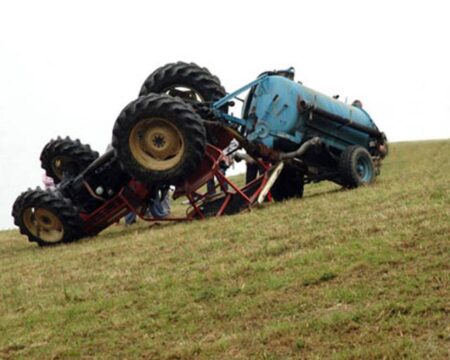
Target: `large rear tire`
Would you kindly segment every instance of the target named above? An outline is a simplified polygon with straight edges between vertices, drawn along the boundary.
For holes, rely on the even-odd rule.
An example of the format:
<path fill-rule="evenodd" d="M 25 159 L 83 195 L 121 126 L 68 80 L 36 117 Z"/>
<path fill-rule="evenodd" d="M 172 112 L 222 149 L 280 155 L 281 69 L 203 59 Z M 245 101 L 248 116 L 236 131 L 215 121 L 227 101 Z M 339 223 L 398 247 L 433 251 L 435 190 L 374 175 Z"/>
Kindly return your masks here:
<path fill-rule="evenodd" d="M 45 191 L 38 188 L 35 190 L 29 190 L 21 194 L 16 200 L 13 206 L 12 216 L 14 217 L 14 222 L 19 228 L 21 233 L 27 236 L 31 242 L 35 242 L 40 246 L 47 246 L 70 242 L 79 239 L 82 235 L 82 221 L 77 210 L 73 205 L 70 200 L 53 191 Z"/>
<path fill-rule="evenodd" d="M 375 168 L 371 157 L 368 151 L 364 148 L 357 145 L 349 146 L 341 153 L 339 161 L 339 170 L 341 181 L 344 187 L 350 188 L 354 188 L 365 185 L 371 184 L 375 179 Z"/>
<path fill-rule="evenodd" d="M 209 107 L 195 106 L 199 103 L 205 103 L 209 104 L 220 99 L 226 95 L 225 89 L 222 85 L 218 77 L 210 73 L 208 69 L 197 65 L 193 63 L 178 62 L 167 64 L 157 69 L 151 74 L 147 78 L 141 88 L 139 96 L 144 96 L 150 93 L 166 94 L 171 96 L 180 98 L 184 101 L 193 105 L 195 110 L 204 118 L 214 121 L 214 117 L 209 111 Z M 228 134 L 214 127 L 207 127 L 207 138 L 208 142 L 221 148 L 225 148 L 231 140 Z M 226 114 L 228 110 L 228 105 L 223 105 L 220 110 Z"/>
<path fill-rule="evenodd" d="M 194 171 L 203 158 L 206 144 L 206 133 L 201 119 L 194 111 L 191 106 L 180 100 L 167 95 L 150 94 L 141 97 L 127 105 L 116 120 L 113 131 L 113 147 L 125 171 L 140 181 L 151 186 L 176 184 Z"/>
<path fill-rule="evenodd" d="M 46 172 L 47 176 L 53 178 L 55 185 L 65 179 L 73 178 L 79 174 L 99 156 L 98 152 L 92 150 L 89 145 L 84 145 L 78 139 L 73 140 L 68 137 L 64 138 L 59 137 L 55 140 L 52 140 L 45 145 L 40 156 L 41 166 Z"/>
<path fill-rule="evenodd" d="M 292 167 L 285 166 L 270 191 L 272 196 L 275 201 L 281 201 L 293 198 L 300 198 L 303 196 L 304 188 L 304 177 L 303 173 Z"/>
<path fill-rule="evenodd" d="M 157 69 L 151 74 L 147 78 L 141 88 L 139 96 L 144 96 L 150 93 L 166 94 L 172 96 L 181 98 L 186 101 L 199 102 L 212 102 L 221 98 L 227 94 L 218 77 L 211 74 L 207 68 L 203 68 L 193 63 L 176 62 L 167 64 Z"/>

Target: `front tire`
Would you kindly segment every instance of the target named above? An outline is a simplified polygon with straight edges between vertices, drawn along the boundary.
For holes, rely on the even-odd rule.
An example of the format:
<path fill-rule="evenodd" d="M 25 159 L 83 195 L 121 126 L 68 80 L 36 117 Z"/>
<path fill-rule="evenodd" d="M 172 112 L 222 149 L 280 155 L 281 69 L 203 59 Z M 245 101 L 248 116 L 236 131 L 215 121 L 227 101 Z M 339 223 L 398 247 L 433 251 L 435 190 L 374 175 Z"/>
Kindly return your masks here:
<path fill-rule="evenodd" d="M 71 242 L 81 237 L 82 233 L 82 221 L 76 209 L 72 204 L 70 200 L 65 198 L 53 191 L 45 191 L 38 188 L 35 190 L 29 190 L 21 194 L 16 200 L 13 206 L 12 216 L 14 217 L 14 222 L 19 228 L 21 233 L 27 236 L 31 242 L 35 242 L 40 246 L 47 246 Z"/>
<path fill-rule="evenodd" d="M 154 186 L 163 184 L 167 185 L 171 184 L 175 185 L 194 171 L 203 158 L 206 144 L 206 133 L 201 119 L 194 111 L 191 106 L 180 100 L 167 95 L 149 94 L 130 103 L 121 113 L 116 121 L 113 131 L 113 147 L 125 171 L 138 180 L 148 185 Z"/>
<path fill-rule="evenodd" d="M 365 185 L 371 184 L 375 179 L 375 167 L 369 152 L 364 148 L 355 144 L 354 146 L 349 146 L 341 153 L 339 161 L 339 171 L 342 184 L 348 188 L 354 188 Z"/>
<path fill-rule="evenodd" d="M 52 178 L 55 184 L 59 184 L 62 180 L 72 178 L 76 176 L 80 173 L 97 158 L 99 157 L 99 153 L 91 149 L 89 145 L 82 144 L 79 139 L 73 140 L 68 137 L 64 138 L 59 137 L 55 140 L 49 141 L 44 147 L 40 155 L 41 167 L 46 171 L 46 175 Z"/>

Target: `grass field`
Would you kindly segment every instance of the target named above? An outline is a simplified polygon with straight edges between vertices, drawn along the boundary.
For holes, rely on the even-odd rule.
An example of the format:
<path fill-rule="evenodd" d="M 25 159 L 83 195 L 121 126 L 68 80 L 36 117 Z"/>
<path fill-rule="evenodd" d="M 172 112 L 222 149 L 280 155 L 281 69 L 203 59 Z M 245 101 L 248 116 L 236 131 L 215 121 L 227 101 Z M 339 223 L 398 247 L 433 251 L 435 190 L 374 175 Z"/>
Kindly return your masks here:
<path fill-rule="evenodd" d="M 393 144 L 375 186 L 348 191 L 328 183 L 307 186 L 304 199 L 266 205 L 249 213 L 197 222 L 150 227 L 142 222 L 132 227 L 114 226 L 94 238 L 63 246 L 40 249 L 15 231 L 0 232 L 0 358 L 59 358 L 232 359 L 410 359 L 449 359 L 450 351 L 450 141 Z"/>

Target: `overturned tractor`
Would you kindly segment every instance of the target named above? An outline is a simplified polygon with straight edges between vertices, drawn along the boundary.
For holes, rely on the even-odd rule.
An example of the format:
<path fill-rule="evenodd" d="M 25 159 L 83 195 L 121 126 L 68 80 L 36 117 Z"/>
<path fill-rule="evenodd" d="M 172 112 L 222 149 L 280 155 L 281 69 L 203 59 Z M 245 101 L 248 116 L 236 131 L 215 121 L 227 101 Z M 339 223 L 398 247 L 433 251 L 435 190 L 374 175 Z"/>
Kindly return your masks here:
<path fill-rule="evenodd" d="M 352 188 L 372 183 L 380 172 L 381 161 L 387 154 L 387 141 L 358 100 L 349 105 L 315 91 L 295 81 L 293 68 L 263 73 L 256 80 L 228 95 L 217 77 L 198 65 L 179 62 L 161 67 L 151 74 L 143 84 L 138 98 L 127 105 L 121 112 L 114 125 L 111 150 L 100 156 L 87 146 L 69 138 L 52 140 L 44 148 L 41 155 L 41 165 L 57 185 L 53 190 L 27 190 L 16 199 L 12 213 L 15 223 L 28 238 L 42 246 L 73 241 L 83 237 L 95 235 L 132 210 L 145 220 L 154 221 L 148 214 L 149 201 L 162 189 L 175 186 L 174 198 L 185 196 L 189 204 L 184 217 L 164 219 L 174 221 L 191 220 L 240 212 L 264 201 L 279 200 L 302 196 L 305 183 L 329 180 L 348 188 Z M 260 174 L 240 188 L 220 171 L 221 161 L 233 154 L 246 159 Z M 246 94 L 241 118 L 229 114 L 228 110 L 243 93 Z M 211 197 L 205 190 L 205 185 L 215 178 L 219 192 Z M 239 144 L 230 154 L 228 146 L 232 140 Z"/>

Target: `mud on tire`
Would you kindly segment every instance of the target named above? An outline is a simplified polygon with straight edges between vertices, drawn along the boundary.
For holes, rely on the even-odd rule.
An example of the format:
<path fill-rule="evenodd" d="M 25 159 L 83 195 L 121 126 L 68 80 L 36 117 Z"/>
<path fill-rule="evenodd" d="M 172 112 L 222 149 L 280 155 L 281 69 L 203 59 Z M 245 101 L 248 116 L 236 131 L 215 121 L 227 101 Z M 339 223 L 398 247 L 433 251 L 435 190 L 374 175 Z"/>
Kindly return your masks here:
<path fill-rule="evenodd" d="M 73 140 L 68 137 L 64 138 L 58 137 L 55 141 L 53 139 L 46 144 L 43 149 L 40 156 L 41 166 L 46 172 L 47 176 L 52 177 L 56 185 L 65 178 L 70 178 L 79 174 L 99 156 L 98 152 L 92 150 L 89 145 L 82 144 L 79 139 Z"/>
<path fill-rule="evenodd" d="M 175 184 L 192 173 L 203 159 L 206 141 L 206 133 L 201 119 L 194 111 L 191 106 L 180 100 L 164 94 L 150 94 L 141 97 L 127 105 L 116 120 L 113 131 L 113 147 L 125 171 L 140 181 L 152 186 L 160 184 Z"/>
<path fill-rule="evenodd" d="M 14 218 L 14 222 L 19 228 L 21 233 L 27 236 L 31 242 L 35 242 L 40 246 L 47 246 L 70 242 L 79 239 L 82 235 L 82 223 L 77 210 L 69 199 L 62 197 L 59 193 L 52 191 L 45 191 L 38 188 L 35 190 L 29 190 L 18 196 L 13 206 L 12 215 Z"/>

